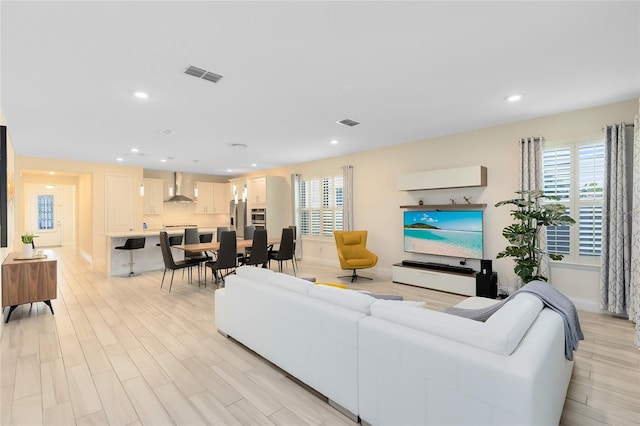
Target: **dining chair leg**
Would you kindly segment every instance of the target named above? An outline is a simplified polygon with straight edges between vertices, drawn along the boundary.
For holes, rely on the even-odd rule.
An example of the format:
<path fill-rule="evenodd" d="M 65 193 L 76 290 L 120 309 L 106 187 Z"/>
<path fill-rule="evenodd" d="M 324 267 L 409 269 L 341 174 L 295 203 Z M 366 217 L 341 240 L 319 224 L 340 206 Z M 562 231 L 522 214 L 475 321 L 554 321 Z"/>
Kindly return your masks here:
<path fill-rule="evenodd" d="M 162 280 L 161 283 L 161 287 L 160 287 L 162 290 L 164 280 L 165 278 L 166 270 L 167 270 L 165 267 L 163 274 Z"/>
<path fill-rule="evenodd" d="M 170 283 L 169 293 L 171 292 L 172 286 L 174 275 L 175 270 L 172 270 L 171 282 Z"/>

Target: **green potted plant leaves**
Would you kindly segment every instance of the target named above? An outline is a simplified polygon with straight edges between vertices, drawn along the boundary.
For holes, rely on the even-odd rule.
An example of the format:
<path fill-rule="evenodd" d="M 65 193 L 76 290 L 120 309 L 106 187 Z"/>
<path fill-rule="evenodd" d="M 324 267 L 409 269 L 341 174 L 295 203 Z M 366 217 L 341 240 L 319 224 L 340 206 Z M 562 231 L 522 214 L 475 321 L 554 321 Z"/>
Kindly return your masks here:
<path fill-rule="evenodd" d="M 561 226 L 574 224 L 575 220 L 566 214 L 566 207 L 560 203 L 554 203 L 545 201 L 558 201 L 559 197 L 544 194 L 542 191 L 516 191 L 521 197 L 498 202 L 494 206 L 510 205 L 514 206 L 510 214 L 517 222 L 504 228 L 502 234 L 510 243 L 504 250 L 497 254 L 497 258 L 513 257 L 515 261 L 514 271 L 521 279 L 524 284 L 534 280 L 548 281 L 547 277 L 541 275 L 540 266 L 542 259 L 546 256 L 553 260 L 562 260 L 564 256 L 560 254 L 549 253 L 539 248 L 539 237 L 541 229 L 548 226 Z"/>
<path fill-rule="evenodd" d="M 26 232 L 21 235 L 21 239 L 23 244 L 30 244 L 30 246 L 33 242 L 34 234 L 29 232 Z"/>

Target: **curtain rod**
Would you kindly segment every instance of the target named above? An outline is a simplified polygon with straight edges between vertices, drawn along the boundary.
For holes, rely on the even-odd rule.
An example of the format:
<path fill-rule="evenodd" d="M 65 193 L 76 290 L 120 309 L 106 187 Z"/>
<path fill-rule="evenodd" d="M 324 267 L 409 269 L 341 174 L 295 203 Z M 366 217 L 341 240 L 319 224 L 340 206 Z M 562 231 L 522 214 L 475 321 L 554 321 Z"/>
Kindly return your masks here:
<path fill-rule="evenodd" d="M 625 124 L 625 127 L 632 127 L 635 125 L 633 124 Z M 606 130 L 605 129 L 605 127 L 601 128 L 602 131 Z"/>

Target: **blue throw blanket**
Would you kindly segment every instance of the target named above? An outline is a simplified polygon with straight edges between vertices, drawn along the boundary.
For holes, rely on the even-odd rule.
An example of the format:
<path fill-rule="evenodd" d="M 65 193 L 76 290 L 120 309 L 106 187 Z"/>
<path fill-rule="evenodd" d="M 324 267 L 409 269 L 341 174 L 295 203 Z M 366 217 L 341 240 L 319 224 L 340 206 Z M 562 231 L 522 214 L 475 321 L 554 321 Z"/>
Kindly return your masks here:
<path fill-rule="evenodd" d="M 557 312 L 562 316 L 564 324 L 565 340 L 565 356 L 567 360 L 573 360 L 573 352 L 578 348 L 579 340 L 584 340 L 584 336 L 582 332 L 576 308 L 572 302 L 563 294 L 548 283 L 541 281 L 532 281 L 524 286 L 519 290 L 515 292 L 498 304 L 486 308 L 476 309 L 466 309 L 450 307 L 443 312 L 479 321 L 485 321 L 504 304 L 521 292 L 533 294 L 541 300 L 545 306 Z"/>

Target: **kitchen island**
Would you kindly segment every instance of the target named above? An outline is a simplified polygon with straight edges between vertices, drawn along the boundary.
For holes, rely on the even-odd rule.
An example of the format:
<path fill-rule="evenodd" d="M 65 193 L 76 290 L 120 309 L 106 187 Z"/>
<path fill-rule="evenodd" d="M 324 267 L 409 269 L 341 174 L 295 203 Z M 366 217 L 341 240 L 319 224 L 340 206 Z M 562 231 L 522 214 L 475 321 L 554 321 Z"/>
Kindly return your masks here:
<path fill-rule="evenodd" d="M 143 249 L 134 250 L 133 256 L 134 262 L 134 272 L 139 273 L 151 271 L 164 270 L 164 264 L 161 249 L 159 245 L 160 240 L 159 233 L 165 229 L 146 229 L 148 230 L 129 231 L 123 232 L 105 233 L 107 246 L 106 250 L 107 256 L 106 263 L 108 276 L 128 276 L 129 272 L 129 251 L 125 250 L 115 250 L 115 247 L 124 245 L 127 238 L 145 237 L 146 241 Z M 184 228 L 174 227 L 167 227 L 166 231 L 169 236 L 178 235 L 184 235 Z M 210 233 L 216 234 L 216 228 L 198 228 L 199 234 Z M 176 260 L 183 258 L 183 251 L 172 249 Z"/>

